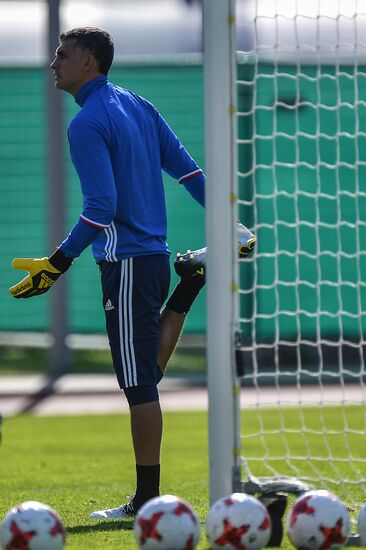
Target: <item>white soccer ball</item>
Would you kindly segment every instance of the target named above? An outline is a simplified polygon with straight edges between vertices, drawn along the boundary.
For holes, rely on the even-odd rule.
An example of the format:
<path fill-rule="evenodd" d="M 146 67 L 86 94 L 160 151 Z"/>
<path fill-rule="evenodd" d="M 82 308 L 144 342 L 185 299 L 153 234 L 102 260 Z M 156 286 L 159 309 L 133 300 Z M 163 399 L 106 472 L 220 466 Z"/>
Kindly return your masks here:
<path fill-rule="evenodd" d="M 134 524 L 134 536 L 139 547 L 145 550 L 192 550 L 197 546 L 200 534 L 200 523 L 197 515 L 193 508 L 189 504 L 179 497 L 172 495 L 166 495 L 152 498 L 142 506 L 138 512 Z"/>
<path fill-rule="evenodd" d="M 259 500 L 252 496 L 241 493 L 234 493 L 218 500 L 211 508 L 208 514 L 206 522 L 206 534 L 212 549 L 229 550 L 259 550 L 266 546 L 269 540 L 271 533 L 271 522 L 270 517 L 266 508 Z"/>
<path fill-rule="evenodd" d="M 294 502 L 289 511 L 286 518 L 286 528 L 289 539 L 295 548 L 303 550 L 336 550 L 342 548 L 346 543 L 350 535 L 351 521 L 347 508 L 339 498 L 331 492 L 324 490 L 313 490 L 305 493 Z"/>
<path fill-rule="evenodd" d="M 359 514 L 357 524 L 358 528 L 358 532 L 360 536 L 360 542 L 362 547 L 366 547 L 366 504 L 364 504 Z"/>
<path fill-rule="evenodd" d="M 65 530 L 61 520 L 55 511 L 50 506 L 34 501 L 27 501 L 11 509 L 5 517 L 0 528 L 0 542 L 3 549 L 6 550 L 20 549 L 25 550 L 63 550 L 65 541 Z"/>

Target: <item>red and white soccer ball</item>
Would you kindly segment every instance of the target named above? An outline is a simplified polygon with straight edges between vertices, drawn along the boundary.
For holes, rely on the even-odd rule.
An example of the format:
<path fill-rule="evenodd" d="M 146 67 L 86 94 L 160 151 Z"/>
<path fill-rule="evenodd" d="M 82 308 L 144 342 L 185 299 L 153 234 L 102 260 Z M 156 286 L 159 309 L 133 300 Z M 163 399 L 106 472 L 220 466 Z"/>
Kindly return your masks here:
<path fill-rule="evenodd" d="M 351 521 L 347 508 L 339 498 L 331 492 L 324 490 L 313 490 L 305 493 L 294 502 L 289 511 L 286 518 L 286 528 L 289 539 L 295 548 L 303 550 L 336 550 L 344 547 L 350 535 Z"/>
<path fill-rule="evenodd" d="M 269 540 L 271 533 L 271 522 L 270 517 L 266 508 L 259 500 L 252 496 L 241 493 L 234 493 L 218 500 L 211 508 L 208 514 L 206 522 L 206 535 L 212 549 L 229 550 L 259 550 L 265 547 Z"/>
<path fill-rule="evenodd" d="M 362 547 L 366 547 L 366 504 L 364 504 L 359 514 L 357 524 L 358 528 L 358 532 L 360 536 L 360 542 Z"/>
<path fill-rule="evenodd" d="M 189 504 L 179 497 L 172 495 L 165 495 L 151 499 L 142 506 L 137 514 L 134 524 L 134 535 L 137 543 L 140 548 L 146 550 L 193 550 L 197 546 L 200 534 L 200 523 L 197 515 L 193 508 Z"/>
<path fill-rule="evenodd" d="M 23 550 L 63 550 L 65 541 L 65 530 L 61 520 L 55 511 L 50 506 L 34 501 L 27 501 L 11 509 L 5 517 L 0 528 L 0 541 L 1 545 L 4 550 L 22 549 Z"/>

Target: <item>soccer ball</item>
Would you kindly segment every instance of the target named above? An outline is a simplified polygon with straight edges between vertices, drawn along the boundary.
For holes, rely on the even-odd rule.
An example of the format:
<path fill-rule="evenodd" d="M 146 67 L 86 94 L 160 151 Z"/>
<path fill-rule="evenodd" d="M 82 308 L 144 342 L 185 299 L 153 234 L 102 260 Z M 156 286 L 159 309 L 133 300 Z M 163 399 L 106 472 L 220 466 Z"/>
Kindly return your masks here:
<path fill-rule="evenodd" d="M 240 550 L 259 550 L 267 545 L 271 532 L 271 522 L 270 517 L 266 508 L 259 500 L 252 496 L 241 493 L 234 493 L 218 500 L 211 508 L 208 514 L 206 522 L 206 534 L 212 549 L 229 550 L 235 549 Z"/>
<path fill-rule="evenodd" d="M 145 550 L 193 550 L 197 546 L 200 534 L 200 523 L 197 514 L 188 503 L 174 495 L 165 495 L 151 499 L 143 505 L 137 514 L 134 524 L 134 536 L 139 547 Z"/>
<path fill-rule="evenodd" d="M 61 550 L 64 548 L 65 536 L 65 529 L 58 515 L 50 506 L 34 501 L 27 501 L 11 509 L 5 517 L 0 529 L 0 544 L 4 550 L 22 549 L 23 550 Z"/>
<path fill-rule="evenodd" d="M 329 491 L 323 490 L 313 490 L 305 493 L 294 502 L 289 511 L 286 518 L 286 529 L 289 538 L 295 548 L 303 550 L 336 550 L 343 547 L 346 543 L 350 535 L 351 523 L 350 517 L 346 507 L 338 497 Z"/>
<path fill-rule="evenodd" d="M 364 504 L 359 514 L 358 519 L 357 526 L 358 524 L 358 532 L 360 536 L 361 547 L 365 547 L 366 545 L 366 504 Z"/>

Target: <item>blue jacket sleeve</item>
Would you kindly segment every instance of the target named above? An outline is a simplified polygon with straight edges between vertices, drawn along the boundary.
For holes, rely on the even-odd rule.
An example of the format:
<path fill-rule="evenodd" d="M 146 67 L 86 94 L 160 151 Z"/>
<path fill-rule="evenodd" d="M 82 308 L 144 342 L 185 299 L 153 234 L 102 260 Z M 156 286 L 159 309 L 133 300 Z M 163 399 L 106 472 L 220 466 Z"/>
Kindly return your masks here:
<path fill-rule="evenodd" d="M 170 127 L 161 115 L 156 110 L 158 132 L 160 141 L 161 159 L 162 168 L 171 176 L 179 181 L 193 197 L 198 202 L 203 206 L 205 205 L 205 177 L 202 171 L 184 147 Z"/>
<path fill-rule="evenodd" d="M 78 221 L 67 238 L 62 242 L 61 249 L 67 257 L 77 257 L 98 235 L 100 231 L 108 227 L 114 219 L 117 201 L 114 177 L 106 137 L 96 123 L 82 118 L 74 118 L 68 129 L 68 134 L 71 158 L 80 180 L 83 199 L 83 210 Z"/>
<path fill-rule="evenodd" d="M 187 178 L 183 181 L 179 180 L 182 184 L 195 200 L 204 207 L 205 205 L 205 176 L 202 171 Z"/>

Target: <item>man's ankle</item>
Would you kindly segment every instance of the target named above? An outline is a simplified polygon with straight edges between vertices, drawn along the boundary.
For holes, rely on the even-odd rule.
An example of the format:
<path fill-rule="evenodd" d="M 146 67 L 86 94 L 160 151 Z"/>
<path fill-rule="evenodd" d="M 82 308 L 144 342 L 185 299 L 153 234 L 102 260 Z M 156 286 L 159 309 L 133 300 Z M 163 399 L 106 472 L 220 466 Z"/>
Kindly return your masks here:
<path fill-rule="evenodd" d="M 152 465 L 140 465 L 136 464 L 136 492 L 132 499 L 133 509 L 134 507 L 135 514 L 143 504 L 152 498 L 160 495 L 160 464 Z"/>
<path fill-rule="evenodd" d="M 200 275 L 194 275 L 196 276 L 182 278 L 177 285 L 167 302 L 166 307 L 175 312 L 181 314 L 187 314 L 200 291 L 203 287 L 205 283 L 205 278 Z"/>

